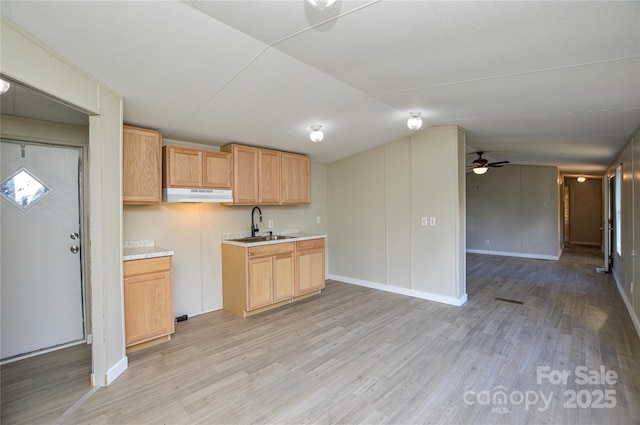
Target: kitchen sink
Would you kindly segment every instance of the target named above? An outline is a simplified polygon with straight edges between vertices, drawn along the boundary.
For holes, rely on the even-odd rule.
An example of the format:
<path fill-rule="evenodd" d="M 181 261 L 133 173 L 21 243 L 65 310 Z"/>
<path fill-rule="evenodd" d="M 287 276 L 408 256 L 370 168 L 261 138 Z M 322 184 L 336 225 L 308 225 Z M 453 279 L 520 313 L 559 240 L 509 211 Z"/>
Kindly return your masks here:
<path fill-rule="evenodd" d="M 269 235 L 267 236 L 263 236 L 249 237 L 238 239 L 232 239 L 236 242 L 249 243 L 259 242 L 274 241 L 278 240 L 295 238 L 297 236 L 274 235 Z"/>

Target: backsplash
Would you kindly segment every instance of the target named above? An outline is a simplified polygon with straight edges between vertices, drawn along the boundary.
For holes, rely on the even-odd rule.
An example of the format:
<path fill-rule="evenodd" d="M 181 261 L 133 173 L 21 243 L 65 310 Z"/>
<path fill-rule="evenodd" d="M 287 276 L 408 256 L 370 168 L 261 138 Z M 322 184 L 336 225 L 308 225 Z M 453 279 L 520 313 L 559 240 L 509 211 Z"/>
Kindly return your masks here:
<path fill-rule="evenodd" d="M 155 245 L 155 240 L 151 239 L 153 240 L 138 240 L 124 241 L 123 246 L 126 249 L 130 248 L 151 247 Z"/>

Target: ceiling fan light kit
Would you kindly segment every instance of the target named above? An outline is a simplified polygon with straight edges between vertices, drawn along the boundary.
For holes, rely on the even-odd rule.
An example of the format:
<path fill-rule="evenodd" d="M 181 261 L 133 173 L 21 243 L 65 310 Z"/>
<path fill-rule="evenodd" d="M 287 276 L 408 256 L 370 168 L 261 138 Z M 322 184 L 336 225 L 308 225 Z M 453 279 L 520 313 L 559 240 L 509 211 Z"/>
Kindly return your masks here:
<path fill-rule="evenodd" d="M 472 170 L 475 174 L 480 175 L 485 174 L 489 168 L 499 168 L 511 162 L 507 161 L 503 161 L 493 162 L 489 163 L 487 159 L 483 158 L 484 151 L 479 151 L 475 153 L 478 155 L 478 158 L 473 161 L 471 166 Z"/>
<path fill-rule="evenodd" d="M 413 111 L 414 112 L 410 112 L 410 117 L 407 122 L 407 125 L 409 129 L 414 130 L 418 130 L 422 125 L 421 112 Z"/>

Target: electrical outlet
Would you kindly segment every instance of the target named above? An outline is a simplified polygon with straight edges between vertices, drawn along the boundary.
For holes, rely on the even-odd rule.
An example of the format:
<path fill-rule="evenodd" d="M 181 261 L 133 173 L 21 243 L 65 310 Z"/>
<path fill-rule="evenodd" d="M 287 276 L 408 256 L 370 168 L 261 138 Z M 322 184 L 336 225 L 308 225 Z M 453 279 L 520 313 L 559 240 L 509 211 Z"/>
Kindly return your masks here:
<path fill-rule="evenodd" d="M 268 220 L 268 228 L 271 229 L 273 228 L 274 224 L 273 220 Z"/>
<path fill-rule="evenodd" d="M 430 217 L 429 220 L 429 225 L 432 226 L 436 226 L 436 217 Z"/>
<path fill-rule="evenodd" d="M 421 225 L 424 226 L 428 226 L 428 217 L 422 217 L 421 220 Z"/>
<path fill-rule="evenodd" d="M 317 216 L 316 221 L 317 224 L 321 224 L 321 216 Z"/>
<path fill-rule="evenodd" d="M 490 240 L 488 239 L 485 240 L 485 245 L 489 245 L 490 244 Z"/>

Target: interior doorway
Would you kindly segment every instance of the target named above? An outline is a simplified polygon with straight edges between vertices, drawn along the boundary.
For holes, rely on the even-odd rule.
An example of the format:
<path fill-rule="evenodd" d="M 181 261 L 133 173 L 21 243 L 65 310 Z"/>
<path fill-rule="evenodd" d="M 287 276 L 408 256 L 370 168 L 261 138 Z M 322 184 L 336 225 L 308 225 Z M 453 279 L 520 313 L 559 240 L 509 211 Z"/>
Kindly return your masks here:
<path fill-rule="evenodd" d="M 564 184 L 563 201 L 563 238 L 564 244 L 596 246 L 603 248 L 603 234 L 602 230 L 603 222 L 603 183 L 602 176 L 565 175 L 563 179 Z"/>
<path fill-rule="evenodd" d="M 29 414 L 28 405 L 46 402 L 50 417 L 30 418 L 26 422 L 53 422 L 91 389 L 93 373 L 91 335 L 91 297 L 87 258 L 83 250 L 89 214 L 88 201 L 88 177 L 89 115 L 12 80 L 10 90 L 0 96 L 2 145 L 3 151 L 8 145 L 12 161 L 2 152 L 1 183 L 25 170 L 42 186 L 31 198 L 41 197 L 23 212 L 20 206 L 10 204 L 6 198 L 1 201 L 2 214 L 9 212 L 23 218 L 39 211 L 48 213 L 44 221 L 44 232 L 60 229 L 65 231 L 57 241 L 58 245 L 53 254 L 64 254 L 60 263 L 71 261 L 74 276 L 66 282 L 76 282 L 67 286 L 74 291 L 69 297 L 61 295 L 63 290 L 39 298 L 38 303 L 44 299 L 45 305 L 70 303 L 69 311 L 72 324 L 68 333 L 48 330 L 35 346 L 30 341 L 25 348 L 5 352 L 4 340 L 2 358 L 7 358 L 0 368 L 2 375 L 2 405 L 2 423 L 19 421 L 20 415 Z M 53 242 L 46 242 L 39 232 L 28 239 L 35 239 L 37 248 L 23 255 L 27 260 L 15 274 L 24 271 L 34 274 L 43 269 L 49 280 L 58 266 L 44 267 L 49 255 L 40 253 L 40 248 L 53 248 Z M 69 188 L 74 192 L 60 201 L 64 207 L 67 203 L 74 206 L 72 214 L 66 211 L 61 220 L 69 219 L 69 225 L 48 216 L 63 207 L 44 204 Z M 23 145 L 25 160 L 34 160 L 39 156 L 44 156 L 46 164 L 55 170 L 51 179 L 48 171 L 42 174 L 38 165 L 27 163 L 17 165 L 23 158 Z M 2 308 L 2 338 L 5 338 L 4 326 L 18 320 L 15 316 L 5 320 L 5 304 Z M 17 229 L 31 227 L 31 223 L 18 223 L 2 217 L 2 226 L 12 221 Z M 7 241 L 8 248 L 2 247 L 2 262 L 13 248 L 13 242 Z M 67 173 L 70 180 L 56 181 Z M 3 246 L 7 235 L 3 227 L 2 232 Z M 12 166 L 7 167 L 4 162 L 11 162 Z M 2 263 L 2 274 L 7 273 Z M 2 285 L 7 284 L 3 275 Z M 30 202 L 28 198 L 19 202 Z M 26 236 L 13 236 L 22 239 Z"/>

